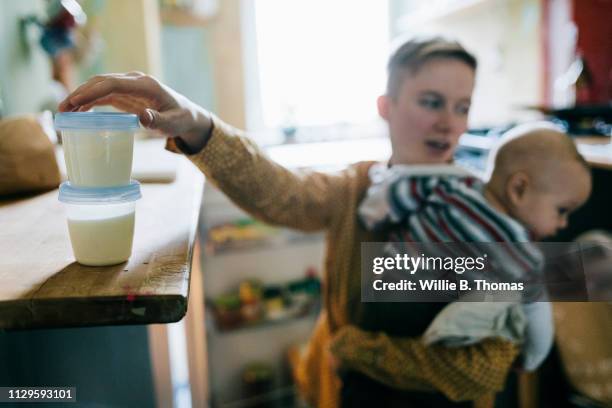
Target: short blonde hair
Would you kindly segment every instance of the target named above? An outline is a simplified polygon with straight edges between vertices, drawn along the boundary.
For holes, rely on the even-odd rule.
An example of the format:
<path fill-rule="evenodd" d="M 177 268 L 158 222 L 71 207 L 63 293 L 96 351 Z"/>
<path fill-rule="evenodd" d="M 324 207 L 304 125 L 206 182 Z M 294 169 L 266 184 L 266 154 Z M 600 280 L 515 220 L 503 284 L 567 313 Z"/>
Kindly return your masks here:
<path fill-rule="evenodd" d="M 476 72 L 477 66 L 477 59 L 463 47 L 458 41 L 448 38 L 440 36 L 418 36 L 407 39 L 403 38 L 395 41 L 396 45 L 394 51 L 389 59 L 387 66 L 388 75 L 386 92 L 388 96 L 394 99 L 396 98 L 406 73 L 416 73 L 423 64 L 431 59 L 440 58 L 454 59 L 464 62 Z"/>

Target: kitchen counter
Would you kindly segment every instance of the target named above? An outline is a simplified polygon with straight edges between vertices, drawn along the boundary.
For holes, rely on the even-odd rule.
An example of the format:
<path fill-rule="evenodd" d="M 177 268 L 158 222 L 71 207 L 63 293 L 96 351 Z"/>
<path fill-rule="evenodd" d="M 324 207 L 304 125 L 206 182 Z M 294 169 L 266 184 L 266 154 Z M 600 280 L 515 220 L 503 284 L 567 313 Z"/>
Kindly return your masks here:
<path fill-rule="evenodd" d="M 132 256 L 127 263 L 106 267 L 86 267 L 74 262 L 63 206 L 57 199 L 57 190 L 26 198 L 0 201 L 0 329 L 18 329 L 131 324 L 164 323 L 178 321 L 186 314 L 192 258 L 203 187 L 203 175 L 184 158 L 178 158 L 176 179 L 172 183 L 142 184 L 142 198 L 138 203 Z"/>

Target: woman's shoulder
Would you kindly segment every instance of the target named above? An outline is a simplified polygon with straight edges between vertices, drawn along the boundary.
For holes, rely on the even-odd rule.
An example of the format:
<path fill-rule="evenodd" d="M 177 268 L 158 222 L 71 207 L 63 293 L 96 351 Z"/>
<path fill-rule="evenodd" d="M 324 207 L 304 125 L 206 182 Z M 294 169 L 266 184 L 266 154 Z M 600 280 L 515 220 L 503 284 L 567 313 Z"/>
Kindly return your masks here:
<path fill-rule="evenodd" d="M 370 170 L 371 169 L 375 166 L 380 165 L 384 165 L 384 163 L 383 162 L 373 161 L 359 161 L 361 162 L 357 162 L 350 165 L 349 168 L 353 168 L 356 172 L 358 174 L 363 177 L 363 175 L 367 177 Z"/>
<path fill-rule="evenodd" d="M 326 178 L 333 184 L 339 185 L 338 183 L 348 186 L 351 185 L 363 185 L 368 186 L 370 183 L 370 171 L 375 165 L 380 164 L 380 162 L 372 161 L 361 161 L 345 165 L 340 167 L 312 169 L 310 169 Z"/>
<path fill-rule="evenodd" d="M 375 161 L 360 161 L 352 164 L 343 170 L 344 175 L 355 184 L 358 190 L 364 190 L 368 188 L 371 183 L 371 171 L 375 170 L 376 168 L 384 165 L 384 163 Z"/>

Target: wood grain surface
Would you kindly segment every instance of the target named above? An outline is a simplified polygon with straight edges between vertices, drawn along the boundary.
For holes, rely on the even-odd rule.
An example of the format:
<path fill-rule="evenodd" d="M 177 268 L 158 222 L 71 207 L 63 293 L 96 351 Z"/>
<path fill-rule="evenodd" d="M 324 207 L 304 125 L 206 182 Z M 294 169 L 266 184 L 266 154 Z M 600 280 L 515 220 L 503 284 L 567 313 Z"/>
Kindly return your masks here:
<path fill-rule="evenodd" d="M 87 267 L 74 262 L 63 205 L 58 201 L 58 191 L 54 190 L 40 195 L 0 201 L 0 329 L 14 329 L 125 324 L 163 323 L 180 320 L 186 313 L 193 247 L 197 228 L 204 179 L 201 173 L 185 159 L 181 157 L 177 178 L 173 183 L 142 184 L 143 198 L 137 203 L 135 232 L 132 255 L 128 262 L 110 267 Z"/>

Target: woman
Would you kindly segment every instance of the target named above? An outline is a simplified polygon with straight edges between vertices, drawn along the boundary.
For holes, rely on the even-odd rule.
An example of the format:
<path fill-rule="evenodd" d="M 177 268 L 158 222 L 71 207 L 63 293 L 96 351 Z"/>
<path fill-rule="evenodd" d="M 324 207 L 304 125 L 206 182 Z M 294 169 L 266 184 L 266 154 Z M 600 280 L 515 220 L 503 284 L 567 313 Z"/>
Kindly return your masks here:
<path fill-rule="evenodd" d="M 96 76 L 75 90 L 60 106 L 60 111 L 84 111 L 95 105 L 109 104 L 138 115 L 143 126 L 162 131 L 168 138 L 168 148 L 183 153 L 204 172 L 207 178 L 243 209 L 263 221 L 307 231 L 327 230 L 327 240 L 324 282 L 324 307 L 304 359 L 298 370 L 300 387 L 308 401 L 318 406 L 338 406 L 339 383 L 334 370 L 340 367 L 363 376 L 372 386 L 381 385 L 387 389 L 425 391 L 451 405 L 456 401 L 474 401 L 483 406 L 492 401 L 492 395 L 502 387 L 517 350 L 513 345 L 502 340 L 490 339 L 476 345 L 457 349 L 424 346 L 417 337 L 394 337 L 383 331 L 364 331 L 357 326 L 363 323 L 362 305 L 360 301 L 360 242 L 386 240 L 364 230 L 357 221 L 356 209 L 370 183 L 368 173 L 373 162 L 356 163 L 340 173 L 292 172 L 269 160 L 252 141 L 202 108 L 150 77 L 139 73 Z M 378 98 L 378 112 L 388 123 L 392 149 L 390 164 L 433 164 L 451 161 L 460 136 L 467 128 L 467 119 L 474 82 L 476 62 L 458 43 L 438 38 L 411 40 L 398 48 L 389 61 L 389 76 L 386 94 Z M 413 395 L 421 397 L 422 392 L 402 393 L 403 403 L 410 403 Z"/>

